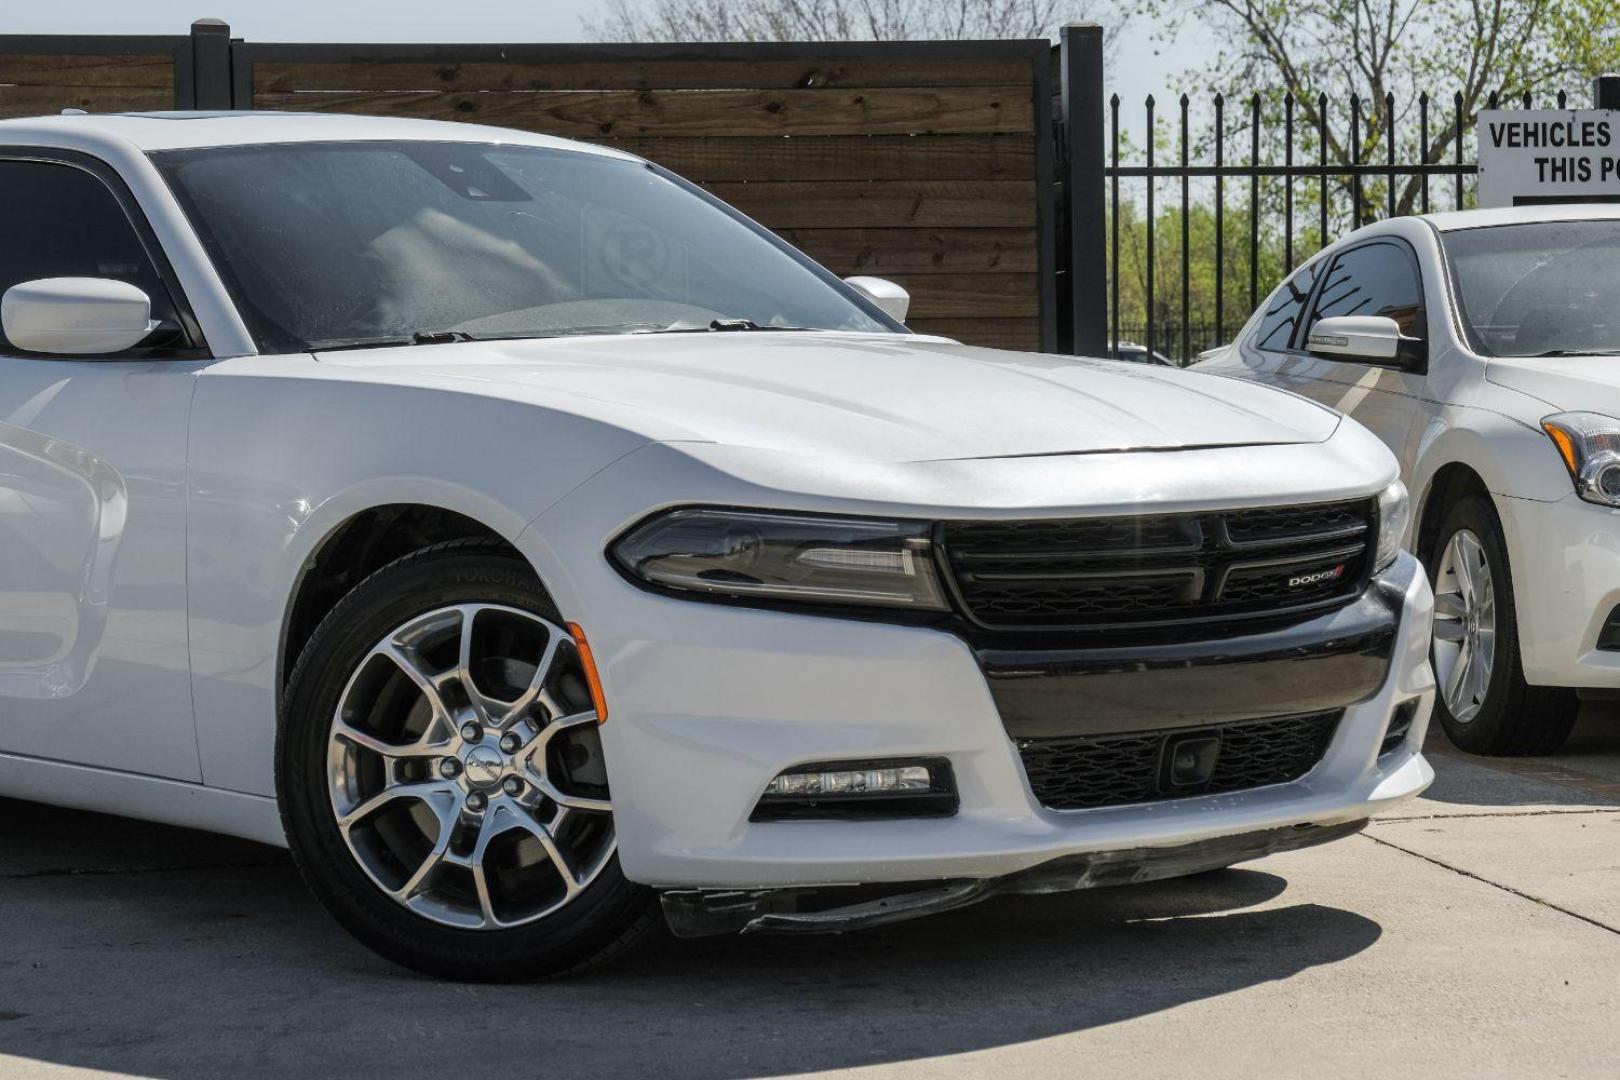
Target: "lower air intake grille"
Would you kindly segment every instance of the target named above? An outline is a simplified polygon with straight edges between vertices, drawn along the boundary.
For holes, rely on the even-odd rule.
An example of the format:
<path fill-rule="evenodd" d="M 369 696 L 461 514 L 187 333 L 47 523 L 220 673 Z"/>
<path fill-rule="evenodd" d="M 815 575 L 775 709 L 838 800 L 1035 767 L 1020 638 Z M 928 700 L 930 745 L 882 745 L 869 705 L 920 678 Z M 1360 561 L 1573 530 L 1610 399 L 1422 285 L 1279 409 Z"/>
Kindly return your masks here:
<path fill-rule="evenodd" d="M 1341 714 L 1334 712 L 1235 722 L 1208 728 L 1176 728 L 1102 736 L 1025 739 L 1017 743 L 1032 790 L 1042 805 L 1055 810 L 1088 809 L 1251 789 L 1296 780 L 1308 773 L 1324 755 Z M 1166 790 L 1164 756 L 1172 740 L 1200 736 L 1217 736 L 1219 747 L 1212 772 L 1205 783 Z"/>

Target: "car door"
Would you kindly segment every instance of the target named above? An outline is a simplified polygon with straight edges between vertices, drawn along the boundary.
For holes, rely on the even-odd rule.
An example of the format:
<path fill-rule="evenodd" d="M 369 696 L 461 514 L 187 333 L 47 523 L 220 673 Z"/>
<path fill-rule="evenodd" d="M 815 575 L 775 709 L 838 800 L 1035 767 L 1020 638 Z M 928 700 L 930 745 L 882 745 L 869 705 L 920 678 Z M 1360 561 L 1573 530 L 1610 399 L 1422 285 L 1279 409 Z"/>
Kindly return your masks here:
<path fill-rule="evenodd" d="M 0 292 L 26 281 L 57 277 L 105 277 L 135 284 L 152 298 L 152 318 L 166 320 L 165 343 L 98 358 L 25 353 L 0 332 L 0 753 L 194 781 L 200 779 L 189 680 L 185 584 L 186 434 L 200 342 L 164 260 L 128 189 L 103 165 L 81 155 L 0 148 Z"/>
<path fill-rule="evenodd" d="M 1406 337 L 1429 340 L 1423 285 L 1416 255 L 1403 239 L 1382 237 L 1335 252 L 1309 308 L 1311 313 L 1295 342 L 1301 348 L 1317 319 L 1351 315 L 1380 315 L 1394 319 Z M 1425 366 L 1402 361 L 1374 362 L 1370 360 L 1301 355 L 1297 390 L 1354 417 L 1381 438 L 1401 460 L 1403 472 L 1410 472 L 1421 411 Z"/>

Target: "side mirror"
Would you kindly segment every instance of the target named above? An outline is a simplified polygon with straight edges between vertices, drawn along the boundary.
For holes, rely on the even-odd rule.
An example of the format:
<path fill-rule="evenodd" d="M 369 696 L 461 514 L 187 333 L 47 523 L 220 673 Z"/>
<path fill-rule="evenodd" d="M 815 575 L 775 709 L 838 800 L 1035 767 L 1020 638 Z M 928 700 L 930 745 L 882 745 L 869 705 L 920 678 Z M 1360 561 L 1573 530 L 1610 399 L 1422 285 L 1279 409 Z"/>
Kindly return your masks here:
<path fill-rule="evenodd" d="M 899 285 L 885 279 L 868 276 L 853 276 L 844 279 L 845 283 L 856 290 L 896 321 L 904 323 L 909 309 L 910 297 L 909 293 Z"/>
<path fill-rule="evenodd" d="M 161 325 L 151 319 L 151 302 L 146 293 L 134 285 L 114 279 L 66 277 L 34 280 L 10 287 L 0 299 L 0 324 L 8 341 L 17 349 L 39 353 L 82 356 L 113 353 L 137 346 Z"/>
<path fill-rule="evenodd" d="M 1307 337 L 1307 349 L 1313 355 L 1334 359 L 1338 358 L 1401 366 L 1419 366 L 1427 357 L 1426 343 L 1421 339 L 1403 336 L 1395 320 L 1385 316 L 1338 316 L 1318 320 L 1311 328 Z"/>

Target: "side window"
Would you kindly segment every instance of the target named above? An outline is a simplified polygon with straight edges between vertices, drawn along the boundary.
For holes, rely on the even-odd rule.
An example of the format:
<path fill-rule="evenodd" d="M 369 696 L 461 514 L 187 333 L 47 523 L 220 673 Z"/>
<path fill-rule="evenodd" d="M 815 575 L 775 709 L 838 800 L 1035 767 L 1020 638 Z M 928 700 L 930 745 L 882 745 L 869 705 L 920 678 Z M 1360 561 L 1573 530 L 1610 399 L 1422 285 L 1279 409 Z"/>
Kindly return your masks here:
<path fill-rule="evenodd" d="M 1253 347 L 1275 351 L 1288 350 L 1296 328 L 1303 314 L 1304 306 L 1315 283 L 1319 263 L 1313 263 L 1297 272 L 1291 277 L 1268 298 L 1263 317 L 1252 343 Z"/>
<path fill-rule="evenodd" d="M 1395 319 L 1404 335 L 1426 338 L 1426 324 L 1422 286 L 1414 256 L 1402 246 L 1388 242 L 1377 242 L 1350 249 L 1335 258 L 1313 312 L 1311 323 L 1321 318 L 1354 315 L 1380 315 Z"/>
<path fill-rule="evenodd" d="M 51 277 L 93 277 L 119 279 L 143 289 L 151 299 L 153 319 L 175 320 L 176 314 L 170 295 L 118 199 L 100 179 L 85 170 L 65 164 L 31 161 L 0 160 L 0 294 L 18 283 Z M 11 349 L 0 328 L 0 346 Z"/>

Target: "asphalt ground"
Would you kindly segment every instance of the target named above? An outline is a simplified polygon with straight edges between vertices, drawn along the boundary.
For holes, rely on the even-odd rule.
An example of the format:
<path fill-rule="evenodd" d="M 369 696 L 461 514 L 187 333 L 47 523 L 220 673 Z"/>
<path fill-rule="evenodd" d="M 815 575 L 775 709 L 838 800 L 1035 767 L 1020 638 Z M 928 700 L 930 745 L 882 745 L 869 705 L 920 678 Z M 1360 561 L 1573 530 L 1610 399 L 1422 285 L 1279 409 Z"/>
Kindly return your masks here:
<path fill-rule="evenodd" d="M 831 1074 L 870 1077 L 1367 1077 L 1620 1077 L 1620 707 L 1589 708 L 1565 753 L 1528 762 L 1467 758 L 1433 735 L 1429 748 L 1439 778 L 1427 795 L 1344 841 L 1182 881 L 1044 897 L 1010 897 L 922 921 L 842 937 L 662 939 L 628 961 L 590 977 L 518 987 L 448 985 L 398 970 L 355 944 L 315 906 L 283 852 L 199 833 L 0 799 L 0 1077 L 318 1078 L 741 1077 Z"/>

